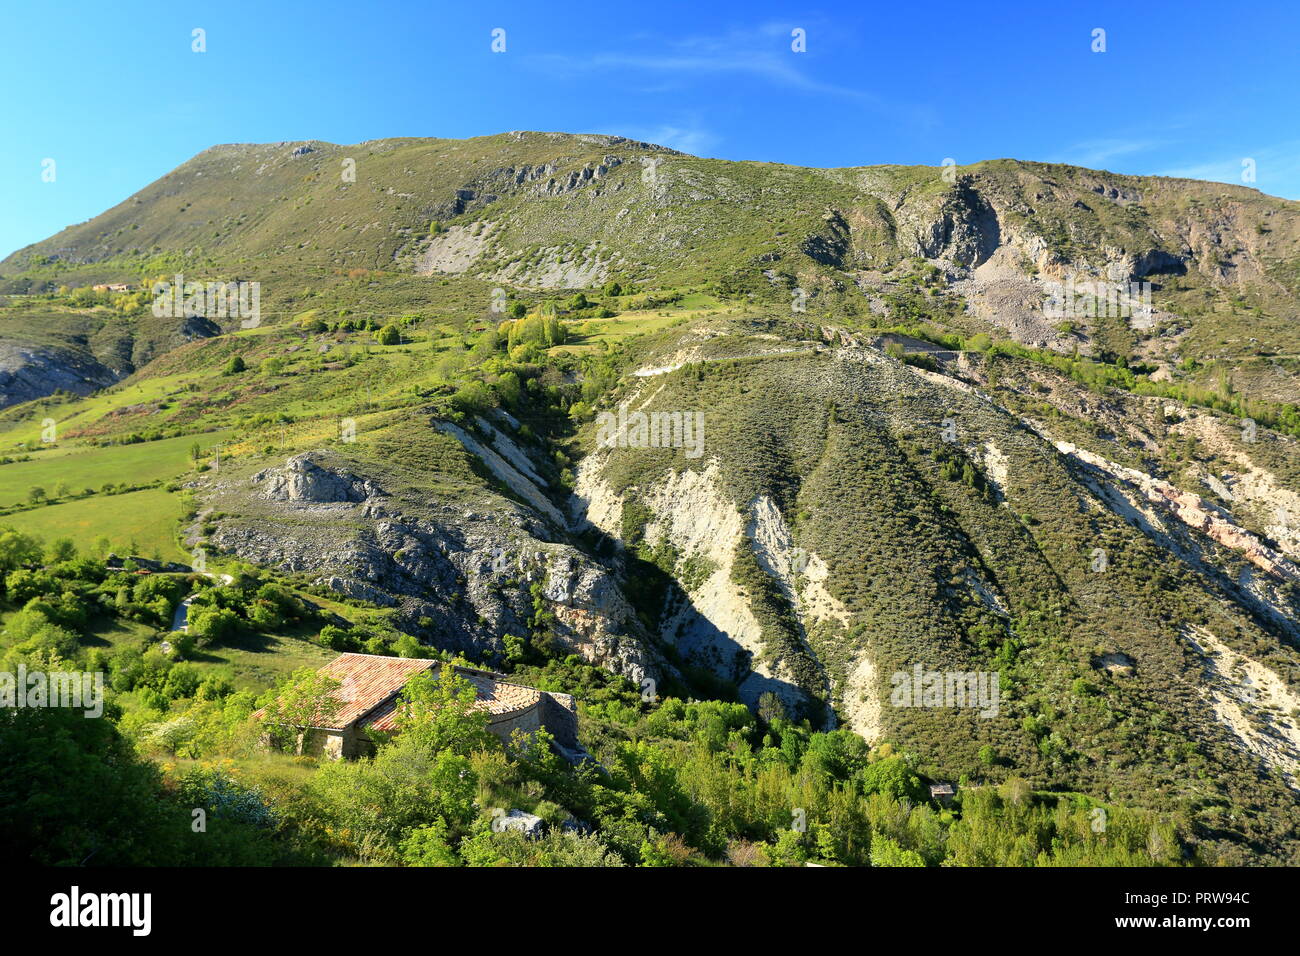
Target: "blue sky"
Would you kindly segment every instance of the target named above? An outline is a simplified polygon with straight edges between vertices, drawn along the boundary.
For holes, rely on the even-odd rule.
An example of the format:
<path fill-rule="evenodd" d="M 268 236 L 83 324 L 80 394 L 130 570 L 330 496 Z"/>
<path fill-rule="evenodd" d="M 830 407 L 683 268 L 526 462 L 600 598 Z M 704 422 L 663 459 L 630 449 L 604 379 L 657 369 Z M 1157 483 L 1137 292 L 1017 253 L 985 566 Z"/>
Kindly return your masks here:
<path fill-rule="evenodd" d="M 1002 157 L 1065 162 L 1128 173 L 1176 175 L 1241 183 L 1243 159 L 1254 159 L 1256 189 L 1300 199 L 1297 57 L 1300 5 L 1293 2 L 1209 3 L 919 3 L 620 2 L 600 4 L 385 2 L 84 2 L 8 3 L 0 35 L 0 78 L 7 93 L 0 149 L 0 256 L 104 210 L 214 143 L 318 139 L 342 143 L 394 136 L 470 136 L 519 129 L 617 133 L 708 156 L 821 166 L 957 163 Z M 206 31 L 206 53 L 191 51 L 195 27 Z M 494 28 L 505 29 L 505 53 L 491 52 Z M 806 53 L 791 50 L 793 29 L 805 30 Z M 1096 28 L 1105 30 L 1105 53 L 1091 51 Z M 54 182 L 41 181 L 45 159 L 54 159 Z"/>

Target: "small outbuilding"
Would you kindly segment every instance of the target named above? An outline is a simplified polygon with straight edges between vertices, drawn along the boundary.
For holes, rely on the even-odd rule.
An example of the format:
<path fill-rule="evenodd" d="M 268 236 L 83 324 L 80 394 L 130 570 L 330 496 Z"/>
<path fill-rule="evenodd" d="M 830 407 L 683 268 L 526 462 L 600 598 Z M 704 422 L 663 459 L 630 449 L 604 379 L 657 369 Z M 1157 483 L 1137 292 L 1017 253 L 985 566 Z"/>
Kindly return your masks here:
<path fill-rule="evenodd" d="M 955 795 L 955 791 L 952 784 L 944 782 L 929 785 L 929 793 L 932 800 L 942 805 L 949 805 L 952 801 Z"/>

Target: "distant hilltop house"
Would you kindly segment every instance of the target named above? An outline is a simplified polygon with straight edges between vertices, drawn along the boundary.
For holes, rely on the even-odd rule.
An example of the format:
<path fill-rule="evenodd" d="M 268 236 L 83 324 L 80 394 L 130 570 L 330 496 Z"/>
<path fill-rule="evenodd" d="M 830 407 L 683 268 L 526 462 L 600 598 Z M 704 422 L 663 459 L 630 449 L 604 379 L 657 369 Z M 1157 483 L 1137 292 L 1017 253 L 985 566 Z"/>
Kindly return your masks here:
<path fill-rule="evenodd" d="M 369 732 L 396 732 L 399 694 L 415 675 L 427 672 L 437 678 L 444 664 L 438 661 L 344 652 L 318 671 L 335 679 L 341 684 L 335 694 L 343 703 L 331 714 L 318 716 L 303 751 L 336 759 L 349 759 L 374 753 L 374 744 Z M 570 761 L 577 762 L 588 756 L 577 741 L 576 703 L 571 695 L 544 691 L 505 681 L 498 673 L 456 665 L 455 671 L 476 689 L 476 706 L 489 714 L 488 730 L 503 740 L 508 740 L 516 729 L 530 734 L 543 727 L 554 737 L 557 750 Z M 266 715 L 261 709 L 252 715 L 259 720 Z"/>
<path fill-rule="evenodd" d="M 98 292 L 106 291 L 111 292 L 120 292 L 124 293 L 129 291 L 129 287 L 127 283 L 111 283 L 107 284 L 92 285 L 92 290 Z"/>

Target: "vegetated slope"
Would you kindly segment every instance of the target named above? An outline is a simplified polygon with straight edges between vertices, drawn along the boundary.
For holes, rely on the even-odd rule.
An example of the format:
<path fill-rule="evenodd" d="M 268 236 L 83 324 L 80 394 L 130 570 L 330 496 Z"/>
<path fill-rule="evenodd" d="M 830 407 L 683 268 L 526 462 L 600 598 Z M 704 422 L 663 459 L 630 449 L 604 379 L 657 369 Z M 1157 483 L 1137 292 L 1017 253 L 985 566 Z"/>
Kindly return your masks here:
<path fill-rule="evenodd" d="M 353 599 L 392 609 L 391 625 L 430 644 L 500 666 L 532 645 L 551 653 L 572 654 L 640 682 L 647 674 L 662 677 L 662 658 L 645 636 L 613 573 L 570 543 L 562 516 L 548 498 L 547 465 L 520 448 L 519 423 L 506 413 L 460 424 L 433 420 L 427 410 L 386 416 L 387 420 L 370 427 L 365 442 L 298 454 L 266 468 L 263 461 L 241 462 L 197 483 L 203 505 L 188 543 L 288 573 L 303 573 L 313 582 Z M 200 528 L 209 521 L 214 530 L 207 540 Z"/>
<path fill-rule="evenodd" d="M 69 372 L 0 396 L 2 449 L 27 456 L 46 417 L 76 447 L 195 435 L 204 461 L 183 483 L 194 507 L 184 546 L 269 567 L 300 585 L 376 606 L 389 627 L 495 667 L 575 655 L 662 692 L 732 697 L 917 753 L 928 776 L 984 784 L 1028 776 L 1036 785 L 1177 814 L 1225 860 L 1295 861 L 1300 497 L 1295 329 L 1296 205 L 1238 188 L 1005 161 L 967 166 L 950 182 L 934 168 L 822 170 L 699 159 L 616 138 L 527 133 L 471 140 L 215 147 L 108 213 L 0 263 L 3 331 L 13 350 L 58 350 Z M 194 279 L 262 281 L 264 324 L 152 317 L 147 291 L 90 294 L 89 282 L 149 280 L 179 271 Z M 1044 314 L 1046 281 L 1088 278 L 1155 285 L 1153 317 Z M 893 706 L 894 676 L 921 670 L 999 674 L 997 710 Z M 599 411 L 703 415 L 699 448 L 601 447 Z M 231 430 L 218 468 L 204 432 Z M 35 381 L 33 358 L 9 362 L 14 381 Z M 89 398 L 44 395 L 94 388 L 126 376 Z M 531 329 L 502 325 L 501 305 Z"/>
<path fill-rule="evenodd" d="M 1296 392 L 1296 297 L 1300 276 L 1296 204 L 1240 187 L 1183 180 L 1123 176 L 1057 165 L 996 160 L 954 169 L 884 166 L 826 170 L 698 158 L 616 137 L 514 132 L 466 140 L 394 139 L 344 146 L 317 142 L 214 146 L 106 213 L 15 253 L 0 265 L 0 291 L 31 293 L 113 279 L 137 281 L 188 269 L 188 278 L 261 281 L 267 312 L 292 311 L 355 269 L 473 279 L 485 284 L 558 289 L 592 288 L 614 277 L 645 291 L 707 283 L 726 294 L 782 303 L 801 293 L 812 313 L 839 320 L 932 318 L 968 334 L 982 330 L 1029 344 L 1147 363 L 1169 376 L 1218 361 L 1261 398 Z M 1044 313 L 1045 281 L 1152 283 L 1153 316 L 1081 315 L 1062 321 Z M 913 258 L 928 259 L 944 278 L 918 287 Z"/>
<path fill-rule="evenodd" d="M 703 411 L 705 453 L 695 462 L 676 448 L 595 448 L 582 465 L 577 490 L 592 521 L 625 544 L 634 578 L 662 570 L 672 594 L 658 618 L 661 639 L 685 658 L 735 682 L 751 705 L 768 690 L 816 721 L 831 721 L 826 704 L 868 739 L 889 739 L 922 753 L 931 776 L 1025 774 L 1041 784 L 1106 794 L 1127 804 L 1179 806 L 1212 830 L 1243 831 L 1251 842 L 1295 849 L 1294 809 L 1300 754 L 1295 708 L 1300 704 L 1300 574 L 1293 559 L 1237 527 L 1230 513 L 1205 503 L 1193 514 L 1191 494 L 1153 493 L 1103 456 L 1111 442 L 1092 435 L 1083 450 L 1009 412 L 979 388 L 980 371 L 930 373 L 819 330 L 779 321 L 735 328 L 717 321 L 667 339 L 644 355 L 645 372 L 609 402 L 648 413 Z M 892 706 L 893 674 L 911 674 L 918 664 L 924 672 L 999 672 L 1002 702 L 995 717 L 970 708 Z M 1234 823 L 1226 806 L 1251 809 Z"/>

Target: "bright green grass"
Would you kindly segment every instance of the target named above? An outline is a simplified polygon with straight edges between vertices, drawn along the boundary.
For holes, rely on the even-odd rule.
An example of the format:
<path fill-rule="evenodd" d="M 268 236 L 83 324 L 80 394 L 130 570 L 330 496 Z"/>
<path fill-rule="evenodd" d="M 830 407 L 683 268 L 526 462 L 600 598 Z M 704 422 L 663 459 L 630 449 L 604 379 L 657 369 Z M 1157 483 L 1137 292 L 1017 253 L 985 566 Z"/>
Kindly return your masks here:
<path fill-rule="evenodd" d="M 271 635 L 242 633 L 229 643 L 195 650 L 185 660 L 207 676 L 207 672 L 222 674 L 230 678 L 237 688 L 261 691 L 273 686 L 277 679 L 301 667 L 317 668 L 335 657 L 336 653 L 303 639 L 308 635 Z M 139 648 L 143 641 L 158 633 L 159 628 L 123 619 L 95 622 L 81 641 L 82 647 L 106 649 L 110 654 L 121 648 Z"/>
<path fill-rule="evenodd" d="M 131 378 L 128 384 L 121 384 L 87 397 L 74 399 L 63 404 L 38 406 L 32 403 L 15 407 L 29 413 L 9 426 L 0 442 L 0 450 L 12 450 L 20 445 L 35 447 L 41 443 L 42 423 L 45 418 L 52 418 L 56 423 L 56 435 L 61 436 L 97 421 L 109 413 L 132 405 L 158 402 L 179 391 L 182 382 L 193 377 L 181 374 L 148 378 Z"/>
<path fill-rule="evenodd" d="M 677 311 L 664 314 L 660 311 L 624 312 L 612 319 L 595 319 L 579 323 L 567 323 L 568 335 L 565 344 L 553 347 L 552 352 L 568 351 L 580 352 L 592 349 L 602 340 L 612 344 L 638 333 L 660 331 L 681 322 L 698 313 L 687 311 Z"/>
<path fill-rule="evenodd" d="M 706 293 L 697 291 L 687 293 L 673 306 L 677 309 L 687 311 L 719 308 L 724 305 L 723 300 Z"/>
<path fill-rule="evenodd" d="M 175 534 L 181 513 L 181 498 L 177 495 L 158 488 L 118 495 L 101 495 L 60 504 L 46 506 L 0 518 L 0 522 L 39 537 L 47 543 L 60 538 L 70 538 L 83 553 L 95 553 L 95 542 L 106 537 L 112 549 L 120 553 L 127 551 L 132 541 L 136 546 L 136 552 L 147 557 L 158 555 L 165 560 L 188 560 L 188 555 L 175 544 Z"/>
<path fill-rule="evenodd" d="M 196 649 L 186 660 L 201 669 L 210 669 L 230 674 L 237 688 L 261 691 L 274 685 L 278 679 L 302 667 L 318 668 L 337 656 L 337 652 L 324 648 L 298 636 L 243 633 L 229 643 L 218 646 Z"/>
<path fill-rule="evenodd" d="M 0 508 L 27 500 L 27 491 L 34 486 L 40 486 L 53 498 L 60 482 L 66 483 L 71 494 L 80 494 L 86 487 L 98 490 L 107 482 L 142 484 L 179 475 L 190 469 L 189 450 L 196 441 L 205 449 L 219 442 L 230 440 L 232 432 L 221 431 L 129 445 L 99 447 L 74 445 L 57 447 L 37 453 L 33 460 L 0 466 Z"/>

